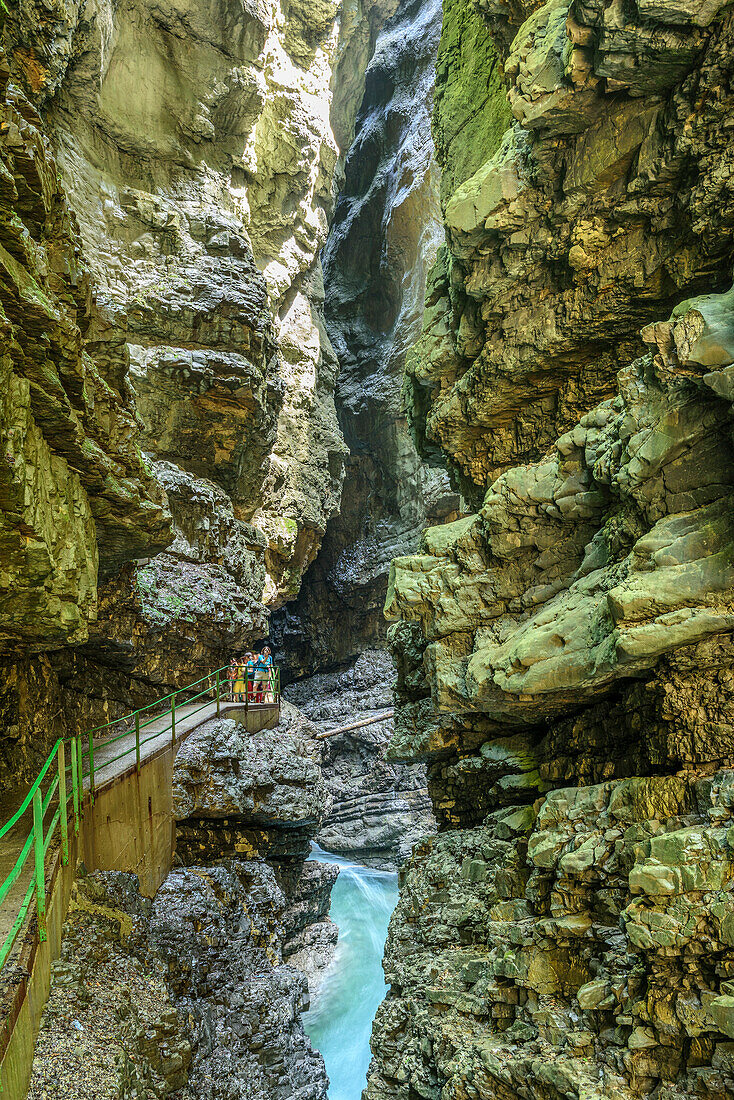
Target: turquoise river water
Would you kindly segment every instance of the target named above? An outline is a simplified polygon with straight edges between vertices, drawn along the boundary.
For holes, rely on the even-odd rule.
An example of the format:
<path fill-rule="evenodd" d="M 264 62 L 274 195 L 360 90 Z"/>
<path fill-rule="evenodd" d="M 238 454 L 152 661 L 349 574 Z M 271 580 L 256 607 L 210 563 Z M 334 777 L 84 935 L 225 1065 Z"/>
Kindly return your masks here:
<path fill-rule="evenodd" d="M 339 938 L 334 959 L 321 987 L 303 1018 L 304 1027 L 314 1047 L 322 1053 L 330 1080 L 329 1100 L 360 1100 L 371 1056 L 369 1042 L 374 1015 L 386 991 L 381 963 L 389 919 L 397 900 L 397 874 L 372 870 L 315 848 L 311 858 L 339 865 L 340 873 L 332 892 L 331 919 L 339 926 Z"/>

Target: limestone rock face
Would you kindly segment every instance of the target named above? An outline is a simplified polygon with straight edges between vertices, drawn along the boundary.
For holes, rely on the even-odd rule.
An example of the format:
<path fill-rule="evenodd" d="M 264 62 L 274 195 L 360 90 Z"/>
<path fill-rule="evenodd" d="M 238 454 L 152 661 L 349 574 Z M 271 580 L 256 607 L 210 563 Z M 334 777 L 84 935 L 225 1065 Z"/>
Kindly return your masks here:
<path fill-rule="evenodd" d="M 0 141 L 3 183 L 0 193 L 0 305 L 3 334 L 2 375 L 2 471 L 0 475 L 2 571 L 0 582 L 0 644 L 5 651 L 51 648 L 85 641 L 96 615 L 98 569 L 107 574 L 128 558 L 163 548 L 170 539 L 170 519 L 163 494 L 141 456 L 133 409 L 125 391 L 109 376 L 93 345 L 95 314 L 77 228 L 60 183 L 59 172 L 38 114 L 18 88 L 11 85 L 5 55 L 0 59 L 0 95 L 4 124 Z"/>
<path fill-rule="evenodd" d="M 340 4 L 309 5 L 151 2 L 124 4 L 23 1 L 0 16 L 13 82 L 5 141 L 9 170 L 5 199 L 9 282 L 3 304 L 13 331 L 13 385 L 3 386 L 3 417 L 8 426 L 7 552 L 7 637 L 40 657 L 15 656 L 4 669 L 2 756 L 28 770 L 66 723 L 96 724 L 192 680 L 267 635 L 267 610 L 293 598 L 339 503 L 346 449 L 336 420 L 333 393 L 338 364 L 323 325 L 324 289 L 319 257 L 348 147 L 378 24 L 394 8 L 390 0 L 369 0 L 344 12 Z M 44 694 L 34 702 L 31 686 L 40 684 Z M 173 533 L 165 494 L 175 514 Z"/>
<path fill-rule="evenodd" d="M 619 375 L 621 395 L 598 406 L 562 437 L 540 464 L 508 470 L 489 488 L 481 512 L 425 533 L 421 556 L 396 560 L 387 606 L 390 616 L 420 622 L 433 698 L 440 709 L 480 711 L 511 724 L 549 717 L 610 690 L 615 682 L 650 670 L 669 652 L 729 635 L 733 626 L 730 551 L 731 450 L 728 401 L 714 396 L 706 367 L 690 359 L 682 365 L 673 347 L 667 356 L 648 354 Z M 675 332 L 686 324 L 686 317 L 671 326 Z"/>
<path fill-rule="evenodd" d="M 256 518 L 269 539 L 267 603 L 293 595 L 339 498 L 344 447 L 335 419 L 332 394 L 337 364 L 319 320 L 322 293 L 318 253 L 325 239 L 338 151 L 329 124 L 328 89 L 338 37 L 337 6 L 285 13 L 278 3 L 240 7 L 215 2 L 204 12 L 142 1 L 119 9 L 94 4 L 84 19 L 58 18 L 64 41 L 44 37 L 51 18 L 44 12 L 42 29 L 31 4 L 11 20 L 8 32 L 18 73 L 34 85 L 23 59 L 29 42 L 38 56 L 36 94 L 46 103 L 65 178 L 92 263 L 105 322 L 98 337 L 133 389 L 150 451 L 224 487 L 242 519 Z"/>
<path fill-rule="evenodd" d="M 488 3 L 444 6 L 434 122 L 447 241 L 428 282 L 423 333 L 407 360 L 408 417 L 424 454 L 441 445 L 473 508 L 455 521 L 425 530 L 419 551 L 394 561 L 386 604 L 398 674 L 398 707 L 389 759 L 425 762 L 439 834 L 418 846 L 401 879 L 401 899 L 391 925 L 385 965 L 391 990 L 376 1019 L 367 1100 L 474 1096 L 711 1098 L 732 1093 L 731 1018 L 734 971 L 731 800 L 734 757 L 731 662 L 734 615 L 732 560 L 731 247 L 725 177 L 732 150 L 726 123 L 733 17 L 718 6 Z"/>
<path fill-rule="evenodd" d="M 668 1096 L 727 1096 L 734 1086 L 732 1054 L 732 912 L 730 884 L 734 852 L 726 837 L 731 827 L 733 770 L 701 780 L 666 777 L 638 778 L 590 786 L 557 789 L 531 806 L 494 811 L 477 828 L 445 832 L 419 847 L 402 875 L 400 902 L 391 926 L 384 965 L 392 991 L 378 1012 L 373 1039 L 374 1058 L 367 1096 L 404 1096 L 399 1080 L 407 1071 L 412 1087 L 427 1097 L 466 1096 L 466 1082 L 485 1096 L 606 1097 Z"/>
<path fill-rule="evenodd" d="M 394 990 L 376 1023 L 371 1097 L 402 1096 L 394 1069 L 394 1031 L 406 1026 L 399 1043 L 401 1061 L 428 1041 L 442 1055 L 420 1060 L 414 1077 L 458 1090 L 467 1075 L 484 1074 L 488 1091 L 530 1079 L 533 1096 L 575 1096 L 646 1096 L 661 1083 L 675 1096 L 719 1096 L 730 1090 L 728 986 L 734 973 L 734 952 L 728 931 L 734 915 L 728 868 L 734 855 L 728 793 L 734 762 L 732 713 L 731 432 L 728 381 L 728 294 L 682 302 L 670 321 L 649 326 L 642 335 L 655 349 L 619 373 L 620 394 L 592 410 L 536 464 L 507 470 L 489 487 L 482 512 L 425 532 L 421 556 L 396 560 L 386 610 L 400 621 L 393 629 L 402 703 L 390 752 L 397 760 L 429 760 L 429 790 L 439 822 L 449 832 L 416 854 L 393 930 Z M 430 938 L 436 924 L 453 962 L 443 971 Z M 462 918 L 444 917 L 444 882 L 452 883 Z M 420 897 L 434 894 L 437 907 L 432 917 Z M 468 1017 L 472 1040 L 458 1038 Z M 471 944 L 470 959 L 453 953 Z"/>
<path fill-rule="evenodd" d="M 426 789 L 425 769 L 420 765 L 405 765 L 386 761 L 385 754 L 394 729 L 392 718 L 385 719 L 322 741 L 322 772 L 329 798 L 329 809 L 316 837 L 318 843 L 328 851 L 352 858 L 365 865 L 395 870 L 403 863 L 418 840 L 434 831 L 435 824 Z M 286 694 L 321 732 L 368 719 L 392 707 L 394 672 L 389 653 L 367 650 L 349 668 L 339 672 L 314 675 L 287 687 Z"/>
<path fill-rule="evenodd" d="M 167 978 L 177 1004 L 189 1019 L 194 1053 L 190 1078 L 191 1094 L 216 1100 L 290 1098 L 296 1094 L 309 1100 L 326 1099 L 327 1080 L 322 1059 L 305 1037 L 299 1014 L 308 1006 L 309 981 L 314 988 L 333 955 L 338 931 L 328 917 L 331 890 L 339 870 L 328 864 L 304 862 L 325 810 L 325 794 L 312 727 L 295 708 L 285 704 L 286 718 L 281 728 L 250 736 L 232 720 L 212 721 L 193 734 L 178 752 L 173 775 L 173 805 L 176 822 L 176 866 L 155 898 L 151 934 L 167 968 Z"/>
<path fill-rule="evenodd" d="M 188 1075 L 192 1059 L 191 1042 L 184 1016 L 175 1006 L 165 975 L 165 966 L 151 938 L 152 903 L 140 895 L 136 876 L 117 872 L 82 873 L 72 886 L 69 912 L 63 928 L 61 957 L 51 966 L 51 992 L 42 1014 L 28 1093 L 30 1100 L 43 1100 L 50 1096 L 72 1096 L 77 1100 L 96 1100 L 100 1095 L 189 1100 L 195 1095 L 188 1090 Z"/>
<path fill-rule="evenodd" d="M 434 127 L 442 167 L 447 246 L 435 268 L 426 301 L 423 334 L 408 362 L 409 411 L 416 438 L 426 450 L 440 445 L 468 494 L 478 502 L 497 474 L 521 462 L 536 461 L 553 441 L 600 401 L 614 395 L 616 371 L 637 354 L 639 327 L 666 314 L 683 296 L 723 288 L 729 275 L 731 248 L 726 167 L 731 154 L 726 126 L 728 74 L 732 56 L 730 15 L 713 12 L 720 5 L 635 5 L 624 8 L 594 3 L 475 5 L 453 2 L 446 9 L 438 62 Z"/>

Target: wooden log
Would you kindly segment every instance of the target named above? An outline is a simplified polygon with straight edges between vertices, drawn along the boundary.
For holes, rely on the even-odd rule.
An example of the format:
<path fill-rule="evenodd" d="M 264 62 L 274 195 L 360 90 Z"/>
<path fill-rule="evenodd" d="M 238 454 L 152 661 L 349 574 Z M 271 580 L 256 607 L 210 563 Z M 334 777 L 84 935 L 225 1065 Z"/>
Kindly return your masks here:
<path fill-rule="evenodd" d="M 367 719 L 354 723 L 335 728 L 316 735 L 316 739 L 326 739 L 334 736 L 338 734 L 350 731 L 372 724 L 382 721 L 394 715 L 394 709 L 389 709 Z"/>

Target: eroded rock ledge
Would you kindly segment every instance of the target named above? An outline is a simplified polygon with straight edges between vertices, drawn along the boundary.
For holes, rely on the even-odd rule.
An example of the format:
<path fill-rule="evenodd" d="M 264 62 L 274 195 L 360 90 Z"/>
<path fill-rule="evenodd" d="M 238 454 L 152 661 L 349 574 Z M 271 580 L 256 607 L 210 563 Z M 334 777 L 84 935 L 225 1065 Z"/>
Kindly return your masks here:
<path fill-rule="evenodd" d="M 426 788 L 425 767 L 419 764 L 405 765 L 387 761 L 384 756 L 393 733 L 393 720 L 389 717 L 322 741 L 322 773 L 328 797 L 327 812 L 316 838 L 323 848 L 368 866 L 397 870 L 410 853 L 416 841 L 433 832 L 435 823 Z M 287 696 L 308 718 L 321 733 L 378 717 L 380 713 L 392 709 L 394 670 L 390 655 L 385 650 L 367 650 L 349 667 L 338 672 L 315 675 L 286 688 Z"/>
<path fill-rule="evenodd" d="M 385 961 L 393 989 L 375 1023 L 369 1097 L 404 1096 L 417 1080 L 427 1097 L 464 1096 L 467 1080 L 480 1090 L 536 1097 L 722 1096 L 734 1087 L 734 889 L 732 674 L 734 591 L 731 518 L 730 295 L 682 303 L 671 320 L 643 330 L 653 350 L 619 374 L 620 394 L 592 410 L 536 464 L 506 471 L 488 490 L 482 512 L 425 533 L 422 555 L 395 561 L 387 608 L 392 617 L 401 701 L 391 753 L 399 761 L 429 761 L 429 790 L 444 833 L 419 848 L 407 867 Z"/>

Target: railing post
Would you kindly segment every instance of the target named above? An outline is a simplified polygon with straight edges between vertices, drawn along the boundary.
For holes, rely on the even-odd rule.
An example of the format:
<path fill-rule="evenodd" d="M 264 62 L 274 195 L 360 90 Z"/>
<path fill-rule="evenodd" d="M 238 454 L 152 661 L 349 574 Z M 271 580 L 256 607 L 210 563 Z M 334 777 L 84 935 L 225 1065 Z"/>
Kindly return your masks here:
<path fill-rule="evenodd" d="M 58 752 L 59 794 L 61 840 L 61 851 L 62 865 L 68 865 L 69 858 L 67 807 L 67 794 L 64 744 L 63 739 L 59 745 Z"/>
<path fill-rule="evenodd" d="M 216 675 L 216 711 L 217 717 L 220 717 L 220 674 L 218 669 Z"/>
<path fill-rule="evenodd" d="M 175 709 L 176 693 L 174 692 L 171 698 L 171 713 L 172 735 L 172 743 L 175 743 L 176 734 L 175 733 Z"/>
<path fill-rule="evenodd" d="M 74 742 L 77 759 L 78 792 L 79 806 L 79 815 L 81 820 L 83 812 L 83 799 L 84 795 L 83 780 L 83 763 L 81 743 L 81 735 L 76 735 Z"/>
<path fill-rule="evenodd" d="M 93 805 L 94 799 L 94 757 L 93 734 L 90 732 L 88 736 L 90 769 L 90 797 Z"/>
<path fill-rule="evenodd" d="M 37 907 L 39 941 L 43 942 L 47 939 L 46 930 L 45 881 L 44 856 L 43 817 L 41 792 L 39 786 L 33 796 L 33 814 L 35 869 L 34 877 Z"/>
<path fill-rule="evenodd" d="M 79 832 L 79 782 L 77 764 L 76 738 L 72 737 L 70 744 L 71 768 L 72 790 L 72 804 L 74 823 L 74 835 L 77 836 Z"/>
<path fill-rule="evenodd" d="M 140 771 L 140 721 L 139 712 L 135 711 L 135 727 L 136 749 L 136 770 L 139 775 Z"/>

